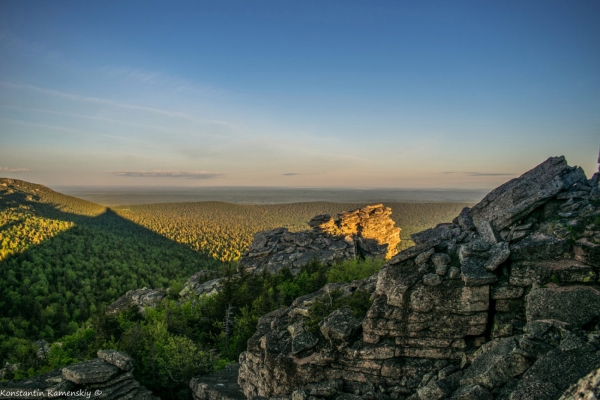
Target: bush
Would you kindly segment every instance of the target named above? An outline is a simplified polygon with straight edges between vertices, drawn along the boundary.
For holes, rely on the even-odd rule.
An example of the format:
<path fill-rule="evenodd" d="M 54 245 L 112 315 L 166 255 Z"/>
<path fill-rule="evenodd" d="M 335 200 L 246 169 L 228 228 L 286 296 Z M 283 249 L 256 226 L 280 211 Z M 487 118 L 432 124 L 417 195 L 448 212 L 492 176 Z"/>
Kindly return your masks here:
<path fill-rule="evenodd" d="M 384 264 L 384 260 L 378 259 L 361 259 L 357 258 L 352 260 L 348 260 L 334 264 L 327 274 L 327 280 L 329 283 L 336 282 L 351 282 L 354 280 L 358 280 L 366 278 L 378 272 Z"/>

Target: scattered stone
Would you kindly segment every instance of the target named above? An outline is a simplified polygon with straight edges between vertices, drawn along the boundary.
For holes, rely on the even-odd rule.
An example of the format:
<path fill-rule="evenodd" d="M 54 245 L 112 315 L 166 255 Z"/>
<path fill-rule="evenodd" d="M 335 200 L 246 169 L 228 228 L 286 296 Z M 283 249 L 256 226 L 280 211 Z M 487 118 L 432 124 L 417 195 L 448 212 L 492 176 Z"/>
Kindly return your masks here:
<path fill-rule="evenodd" d="M 460 213 L 458 217 L 457 218 L 456 223 L 464 230 L 475 230 L 475 225 L 472 219 L 469 214 L 470 210 L 471 210 L 469 207 L 465 207 Z"/>
<path fill-rule="evenodd" d="M 451 398 L 458 400 L 493 400 L 492 394 L 480 385 L 467 385 L 463 386 L 454 393 Z"/>
<path fill-rule="evenodd" d="M 326 339 L 344 341 L 349 339 L 349 338 L 361 324 L 361 321 L 355 318 L 352 309 L 348 307 L 345 307 L 334 311 L 321 322 L 320 327 L 320 331 Z"/>
<path fill-rule="evenodd" d="M 433 248 L 418 255 L 415 259 L 415 263 L 416 263 L 418 267 L 426 263 L 433 254 L 434 254 L 435 250 Z"/>
<path fill-rule="evenodd" d="M 450 267 L 448 274 L 448 278 L 451 279 L 456 279 L 460 278 L 460 269 L 456 267 L 452 266 L 453 267 Z"/>
<path fill-rule="evenodd" d="M 92 360 L 62 368 L 62 373 L 64 378 L 76 384 L 85 384 L 103 382 L 107 381 L 119 373 L 119 369 L 116 367 L 100 359 Z"/>
<path fill-rule="evenodd" d="M 128 355 L 122 352 L 114 350 L 99 350 L 96 355 L 101 359 L 125 371 L 133 369 L 134 364 L 134 360 Z"/>
<path fill-rule="evenodd" d="M 107 315 L 113 315 L 125 310 L 133 306 L 137 306 L 140 313 L 143 312 L 146 307 L 154 307 L 166 297 L 166 291 L 163 289 L 153 289 L 143 288 L 141 289 L 127 291 L 124 295 L 119 298 L 107 307 L 106 312 Z"/>
<path fill-rule="evenodd" d="M 484 268 L 489 271 L 496 271 L 497 267 L 506 261 L 509 257 L 511 253 L 509 247 L 508 243 L 504 242 L 500 242 L 492 247 L 489 252 L 490 256 L 486 262 Z"/>
<path fill-rule="evenodd" d="M 423 283 L 428 286 L 434 286 L 438 285 L 442 283 L 442 278 L 437 274 L 428 274 L 423 277 Z"/>
<path fill-rule="evenodd" d="M 489 220 L 482 219 L 477 222 L 476 227 L 478 232 L 485 241 L 492 244 L 497 244 L 503 241 L 502 237 L 499 234 Z"/>
<path fill-rule="evenodd" d="M 448 254 L 444 253 L 434 253 L 431 257 L 432 262 L 436 268 L 445 267 L 449 265 L 451 261 L 451 257 Z"/>
<path fill-rule="evenodd" d="M 488 388 L 492 388 L 500 386 L 505 383 L 511 378 L 519 375 L 526 371 L 532 362 L 517 352 L 513 351 L 517 346 L 516 338 L 510 337 L 495 340 L 484 345 L 476 353 L 475 358 L 470 367 L 466 370 L 460 383 L 462 385 L 478 384 Z"/>
<path fill-rule="evenodd" d="M 461 264 L 461 273 L 462 279 L 467 286 L 478 286 L 487 285 L 496 282 L 499 278 L 495 275 L 486 271 L 484 267 L 484 263 L 481 259 L 473 257 L 473 258 L 465 258 Z"/>
<path fill-rule="evenodd" d="M 292 354 L 297 354 L 302 352 L 302 351 L 310 349 L 317 345 L 319 341 L 318 337 L 311 333 L 303 333 L 294 337 L 292 341 Z"/>

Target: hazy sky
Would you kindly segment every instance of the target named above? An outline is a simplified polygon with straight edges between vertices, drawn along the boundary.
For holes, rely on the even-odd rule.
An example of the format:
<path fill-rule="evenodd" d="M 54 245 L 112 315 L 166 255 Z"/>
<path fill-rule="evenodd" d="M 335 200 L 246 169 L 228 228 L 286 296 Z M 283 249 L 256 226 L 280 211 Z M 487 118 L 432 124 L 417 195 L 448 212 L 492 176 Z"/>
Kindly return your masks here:
<path fill-rule="evenodd" d="M 51 185 L 292 186 L 490 188 L 521 174 L 550 156 L 565 155 L 571 165 L 581 165 L 590 176 L 596 169 L 600 130 L 600 1 L 562 1 L 306 1 L 24 1 L 1 0 L 0 5 L 0 175 Z"/>

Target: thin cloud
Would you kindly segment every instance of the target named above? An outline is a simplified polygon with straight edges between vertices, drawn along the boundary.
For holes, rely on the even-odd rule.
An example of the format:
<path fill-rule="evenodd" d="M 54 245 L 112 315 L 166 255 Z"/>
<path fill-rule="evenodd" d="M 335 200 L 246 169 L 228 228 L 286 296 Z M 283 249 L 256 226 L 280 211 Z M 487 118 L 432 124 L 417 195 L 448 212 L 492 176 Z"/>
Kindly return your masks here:
<path fill-rule="evenodd" d="M 218 178 L 224 176 L 223 174 L 216 173 L 204 171 L 189 172 L 179 171 L 167 171 L 157 170 L 155 171 L 118 171 L 112 172 L 114 175 L 128 177 L 157 178 L 174 178 L 197 179 L 211 179 Z"/>
<path fill-rule="evenodd" d="M 442 174 L 463 174 L 469 176 L 477 177 L 482 176 L 515 176 L 515 174 L 507 173 L 490 173 L 474 172 L 470 172 L 450 171 L 439 172 Z"/>
<path fill-rule="evenodd" d="M 465 173 L 469 176 L 513 176 L 516 174 L 504 173 L 489 173 L 471 172 L 467 172 L 469 173 Z"/>
<path fill-rule="evenodd" d="M 28 89 L 52 96 L 64 98 L 71 100 L 90 103 L 102 104 L 120 108 L 137 110 L 151 112 L 157 114 L 175 118 L 179 118 L 204 123 L 213 123 L 229 126 L 233 126 L 227 122 L 218 120 L 206 120 L 197 118 L 181 112 L 175 112 L 167 110 L 131 104 L 117 102 L 112 100 L 94 97 L 86 97 L 60 91 L 28 85 L 15 84 L 10 82 L 0 81 L 0 85 L 13 88 L 22 89 Z"/>
<path fill-rule="evenodd" d="M 0 167 L 0 171 L 5 172 L 11 172 L 15 173 L 22 172 L 31 172 L 31 170 L 26 168 L 18 168 L 4 167 Z"/>
<path fill-rule="evenodd" d="M 300 175 L 302 174 L 296 173 L 285 173 L 281 175 L 286 176 L 295 176 Z"/>

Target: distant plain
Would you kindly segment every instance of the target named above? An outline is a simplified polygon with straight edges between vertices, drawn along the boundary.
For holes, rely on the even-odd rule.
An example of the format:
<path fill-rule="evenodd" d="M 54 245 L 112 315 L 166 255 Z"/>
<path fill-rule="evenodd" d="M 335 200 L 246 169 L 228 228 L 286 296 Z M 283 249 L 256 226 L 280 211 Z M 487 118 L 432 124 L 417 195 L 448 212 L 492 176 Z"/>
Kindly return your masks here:
<path fill-rule="evenodd" d="M 266 187 L 112 187 L 100 187 L 65 186 L 52 188 L 56 191 L 107 206 L 185 202 L 221 201 L 238 204 L 280 204 L 302 202 L 370 203 L 404 202 L 413 203 L 477 203 L 488 193 L 489 189 L 472 190 L 450 189 L 384 189 L 328 188 L 288 188 Z"/>

